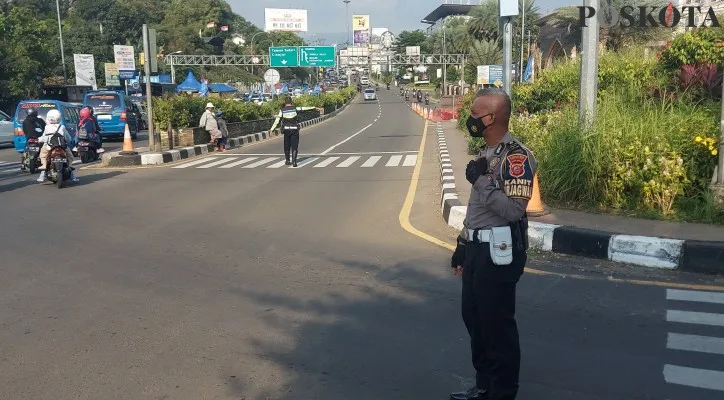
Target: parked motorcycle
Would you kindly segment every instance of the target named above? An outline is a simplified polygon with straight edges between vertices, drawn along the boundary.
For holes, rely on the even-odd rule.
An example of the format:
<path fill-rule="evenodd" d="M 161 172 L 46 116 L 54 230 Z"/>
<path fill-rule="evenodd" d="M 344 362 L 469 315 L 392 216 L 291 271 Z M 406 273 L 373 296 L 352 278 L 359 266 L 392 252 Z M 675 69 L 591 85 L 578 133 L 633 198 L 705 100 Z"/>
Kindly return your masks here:
<path fill-rule="evenodd" d="M 41 164 L 39 157 L 40 152 L 43 144 L 39 142 L 37 138 L 27 139 L 26 147 L 23 159 L 23 167 L 27 170 L 32 174 L 36 173 Z"/>
<path fill-rule="evenodd" d="M 54 147 L 49 151 L 46 173 L 46 178 L 55 184 L 59 189 L 63 187 L 64 183 L 70 179 L 71 173 L 71 167 L 66 156 L 65 150 L 60 147 Z"/>

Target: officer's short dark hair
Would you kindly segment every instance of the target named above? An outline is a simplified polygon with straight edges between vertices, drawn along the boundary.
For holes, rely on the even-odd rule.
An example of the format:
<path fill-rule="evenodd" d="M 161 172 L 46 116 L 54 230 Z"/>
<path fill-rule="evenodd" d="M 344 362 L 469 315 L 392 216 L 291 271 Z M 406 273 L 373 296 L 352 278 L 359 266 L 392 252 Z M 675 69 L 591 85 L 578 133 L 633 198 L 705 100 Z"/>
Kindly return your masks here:
<path fill-rule="evenodd" d="M 293 102 L 291 97 L 290 96 L 286 96 L 284 102 L 285 100 L 285 104 L 292 104 L 292 102 Z"/>
<path fill-rule="evenodd" d="M 499 97 L 502 101 L 501 107 L 501 111 L 507 116 L 511 115 L 512 109 L 512 103 L 510 98 L 507 93 L 503 90 L 499 88 L 495 87 L 489 87 L 481 89 L 476 92 L 476 98 L 481 97 L 490 96 L 494 96 Z"/>

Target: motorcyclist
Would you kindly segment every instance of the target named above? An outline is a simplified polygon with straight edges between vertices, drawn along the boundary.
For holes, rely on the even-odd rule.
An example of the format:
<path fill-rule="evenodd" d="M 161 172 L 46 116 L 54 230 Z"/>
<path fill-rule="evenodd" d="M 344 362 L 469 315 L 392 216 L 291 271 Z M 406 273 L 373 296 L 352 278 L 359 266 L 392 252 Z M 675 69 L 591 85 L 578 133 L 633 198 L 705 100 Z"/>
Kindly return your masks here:
<path fill-rule="evenodd" d="M 41 183 L 45 181 L 48 155 L 52 148 L 48 144 L 49 140 L 56 134 L 60 134 L 64 137 L 66 144 L 71 143 L 72 137 L 61 123 L 61 113 L 56 109 L 51 109 L 46 116 L 47 124 L 44 130 L 43 135 L 39 137 L 39 142 L 44 143 L 39 156 L 41 163 L 41 172 L 37 180 L 37 182 Z M 72 166 L 73 160 L 73 155 L 67 145 L 64 147 L 68 164 Z M 75 172 L 71 169 L 71 179 L 74 183 L 79 181 L 75 176 Z"/>
<path fill-rule="evenodd" d="M 102 145 L 99 132 L 99 127 L 97 121 L 93 118 L 92 111 L 89 106 L 80 110 L 80 120 L 78 126 L 80 133 L 81 129 L 85 129 L 87 136 L 87 140 L 91 141 L 95 143 L 97 149 L 100 149 L 101 145 Z"/>
<path fill-rule="evenodd" d="M 424 98 L 426 106 L 427 105 L 429 105 L 429 101 L 430 97 L 429 93 L 425 93 Z"/>
<path fill-rule="evenodd" d="M 36 139 L 43 134 L 46 124 L 44 120 L 38 117 L 37 109 L 31 108 L 27 110 L 27 115 L 22 124 L 24 136 L 28 139 Z M 21 170 L 26 171 L 30 160 L 29 159 L 28 148 L 27 145 L 21 156 Z"/>

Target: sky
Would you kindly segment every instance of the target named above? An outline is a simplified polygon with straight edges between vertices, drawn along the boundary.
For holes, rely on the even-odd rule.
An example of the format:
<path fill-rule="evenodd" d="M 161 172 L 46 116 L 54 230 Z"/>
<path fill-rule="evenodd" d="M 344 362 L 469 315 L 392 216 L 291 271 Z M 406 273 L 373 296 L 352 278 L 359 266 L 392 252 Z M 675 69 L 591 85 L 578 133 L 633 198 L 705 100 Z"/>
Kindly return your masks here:
<path fill-rule="evenodd" d="M 344 41 L 346 29 L 345 4 L 340 0 L 227 0 L 235 12 L 241 15 L 259 27 L 264 29 L 264 8 L 285 8 L 308 9 L 309 32 L 300 36 L 310 40 L 314 34 L 328 39 L 327 45 L 336 40 Z M 370 23 L 372 27 L 387 28 L 396 34 L 403 30 L 425 29 L 427 25 L 419 22 L 427 15 L 444 2 L 450 2 L 459 3 L 461 0 L 351 0 L 349 4 L 350 26 L 351 24 L 351 15 L 359 14 L 370 15 Z M 558 7 L 575 4 L 582 4 L 582 0 L 536 0 L 536 4 L 544 14 Z M 477 0 L 469 0 L 470 4 L 477 4 Z M 468 0 L 462 0 L 467 5 Z"/>

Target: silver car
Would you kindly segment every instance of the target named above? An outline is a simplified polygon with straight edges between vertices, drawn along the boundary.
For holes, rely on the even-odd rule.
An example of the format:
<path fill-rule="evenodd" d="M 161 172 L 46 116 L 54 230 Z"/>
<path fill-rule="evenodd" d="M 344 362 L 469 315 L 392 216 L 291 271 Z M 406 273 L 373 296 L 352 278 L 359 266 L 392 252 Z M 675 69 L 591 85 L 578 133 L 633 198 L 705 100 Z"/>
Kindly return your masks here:
<path fill-rule="evenodd" d="M 376 91 L 374 88 L 369 88 L 364 90 L 364 100 L 377 100 Z"/>
<path fill-rule="evenodd" d="M 2 111 L 0 111 L 0 145 L 4 145 L 13 144 L 14 134 L 14 128 L 13 119 Z"/>

